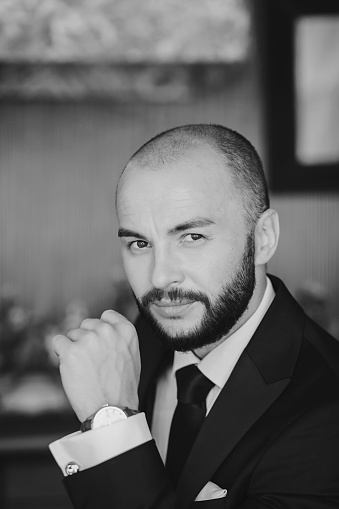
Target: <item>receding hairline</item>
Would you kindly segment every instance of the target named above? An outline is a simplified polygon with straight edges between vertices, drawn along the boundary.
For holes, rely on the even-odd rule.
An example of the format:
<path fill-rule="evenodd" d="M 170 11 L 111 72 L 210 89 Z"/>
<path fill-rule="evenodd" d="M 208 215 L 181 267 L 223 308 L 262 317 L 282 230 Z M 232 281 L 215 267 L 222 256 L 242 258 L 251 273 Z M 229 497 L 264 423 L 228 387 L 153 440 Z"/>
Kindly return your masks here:
<path fill-rule="evenodd" d="M 218 161 L 223 170 L 225 178 L 229 182 L 230 177 L 232 177 L 232 171 L 225 162 L 225 158 L 215 142 L 213 140 L 202 138 L 190 133 L 187 135 L 186 128 L 198 126 L 204 126 L 204 124 L 191 125 L 183 126 L 163 132 L 151 139 L 138 149 L 130 158 L 121 173 L 116 190 L 116 198 L 120 187 L 129 172 L 146 170 L 157 172 L 162 170 L 167 171 L 179 161 L 192 160 L 192 156 L 199 151 L 203 151 L 210 152 L 211 157 Z M 184 138 L 178 135 L 183 131 L 186 135 Z"/>
<path fill-rule="evenodd" d="M 170 157 L 163 158 L 159 161 L 157 152 L 154 153 L 151 161 L 148 160 L 148 156 L 144 157 L 141 155 L 132 156 L 126 165 L 121 175 L 118 183 L 116 196 L 118 195 L 118 191 L 126 182 L 130 175 L 134 173 L 151 172 L 157 173 L 168 172 L 176 169 L 176 164 L 182 161 L 191 162 L 198 154 L 203 152 L 209 156 L 209 168 L 213 171 L 217 171 L 220 176 L 227 185 L 233 184 L 232 179 L 232 171 L 225 162 L 225 159 L 217 148 L 210 143 L 197 139 L 195 143 L 175 152 L 175 156 L 172 152 Z M 217 168 L 213 161 L 218 163 Z"/>
<path fill-rule="evenodd" d="M 170 163 L 174 163 L 184 158 L 194 151 L 205 148 L 209 149 L 220 158 L 221 153 L 213 138 L 203 130 L 213 126 L 209 124 L 192 124 L 190 125 L 180 126 L 163 132 L 152 138 L 138 149 L 130 158 L 123 171 L 133 163 L 137 165 L 141 168 L 155 169 L 161 169 L 161 166 Z"/>
<path fill-rule="evenodd" d="M 199 153 L 209 153 L 211 160 L 216 159 L 227 170 L 223 156 L 217 147 L 207 141 L 198 139 L 196 140 L 192 140 L 192 143 L 181 147 L 179 149 L 172 146 L 168 148 L 167 152 L 155 147 L 149 153 L 145 154 L 141 153 L 131 157 L 124 169 L 125 170 L 133 169 L 140 170 L 161 171 L 165 169 L 169 170 L 173 166 L 180 161 L 189 161 L 195 158 Z"/>
<path fill-rule="evenodd" d="M 170 129 L 159 134 L 152 138 L 139 148 L 130 158 L 122 172 L 118 183 L 117 190 L 127 169 L 138 168 L 139 171 L 145 169 L 156 171 L 166 168 L 189 156 L 193 152 L 206 148 L 211 151 L 211 155 L 221 161 L 225 176 L 227 176 L 228 183 L 232 182 L 237 193 L 243 202 L 250 222 L 255 222 L 264 210 L 270 207 L 267 182 L 263 169 L 261 160 L 256 150 L 249 140 L 236 131 L 218 124 L 189 124 Z"/>

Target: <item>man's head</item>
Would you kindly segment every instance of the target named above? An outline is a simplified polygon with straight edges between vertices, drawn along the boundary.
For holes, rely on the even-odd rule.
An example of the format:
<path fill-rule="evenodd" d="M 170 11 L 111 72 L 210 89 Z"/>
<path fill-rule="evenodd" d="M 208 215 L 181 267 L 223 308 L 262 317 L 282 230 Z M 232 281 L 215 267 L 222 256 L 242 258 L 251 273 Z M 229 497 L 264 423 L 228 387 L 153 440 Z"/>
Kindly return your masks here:
<path fill-rule="evenodd" d="M 252 145 L 241 135 L 224 127 L 215 125 L 187 125 L 160 134 L 141 147 L 131 158 L 120 179 L 117 191 L 117 208 L 122 244 L 122 255 L 126 273 L 140 309 L 156 328 L 157 335 L 170 347 L 179 350 L 196 350 L 219 341 L 249 317 L 260 300 L 264 285 L 265 265 L 275 250 L 278 234 L 277 214 L 269 208 L 267 186 L 260 159 Z"/>

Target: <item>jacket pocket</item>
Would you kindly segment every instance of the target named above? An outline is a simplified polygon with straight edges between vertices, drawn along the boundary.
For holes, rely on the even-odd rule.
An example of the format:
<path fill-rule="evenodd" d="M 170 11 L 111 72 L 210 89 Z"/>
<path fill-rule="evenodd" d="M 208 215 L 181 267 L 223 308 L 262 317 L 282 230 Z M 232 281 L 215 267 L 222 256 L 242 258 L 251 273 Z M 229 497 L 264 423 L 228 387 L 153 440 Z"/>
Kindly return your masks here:
<path fill-rule="evenodd" d="M 196 501 L 192 504 L 191 508 L 194 509 L 225 509 L 227 497 L 223 497 L 225 498 L 214 499 L 201 501 Z"/>

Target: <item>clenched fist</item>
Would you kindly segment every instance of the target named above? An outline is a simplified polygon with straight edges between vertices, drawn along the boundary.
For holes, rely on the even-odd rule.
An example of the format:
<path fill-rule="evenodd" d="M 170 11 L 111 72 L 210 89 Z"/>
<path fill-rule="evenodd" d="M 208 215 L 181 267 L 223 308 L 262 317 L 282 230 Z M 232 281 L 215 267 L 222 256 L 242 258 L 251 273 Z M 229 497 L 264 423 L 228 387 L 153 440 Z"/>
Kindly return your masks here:
<path fill-rule="evenodd" d="M 65 392 L 78 418 L 82 422 L 106 403 L 124 406 L 134 409 L 138 409 L 138 398 L 137 391 L 140 375 L 140 358 L 138 340 L 134 326 L 122 315 L 112 310 L 106 310 L 99 319 L 87 319 L 83 321 L 78 329 L 72 329 L 66 336 L 58 335 L 53 339 L 54 351 L 59 356 L 61 378 Z"/>

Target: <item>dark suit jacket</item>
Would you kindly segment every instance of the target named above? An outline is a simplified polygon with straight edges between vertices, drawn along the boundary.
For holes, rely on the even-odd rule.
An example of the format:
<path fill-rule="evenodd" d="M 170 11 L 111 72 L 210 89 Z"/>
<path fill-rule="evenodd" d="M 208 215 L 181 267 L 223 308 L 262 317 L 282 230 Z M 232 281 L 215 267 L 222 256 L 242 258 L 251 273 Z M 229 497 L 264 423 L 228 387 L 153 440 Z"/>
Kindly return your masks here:
<path fill-rule="evenodd" d="M 98 466 L 64 479 L 75 508 L 99 509 L 103 508 L 186 509 L 193 506 L 197 508 L 256 509 L 339 509 L 339 343 L 307 317 L 279 279 L 271 277 L 276 293 L 274 301 L 241 357 L 200 430 L 178 485 L 176 495 L 172 490 L 164 467 L 160 459 L 153 441 L 144 444 Z M 155 340 L 145 324 L 139 322 L 139 333 L 142 363 L 142 372 L 140 384 L 140 403 L 150 421 L 156 375 L 161 365 L 168 360 L 168 354 Z M 228 490 L 226 498 L 205 502 L 193 502 L 198 494 L 209 480 Z"/>

